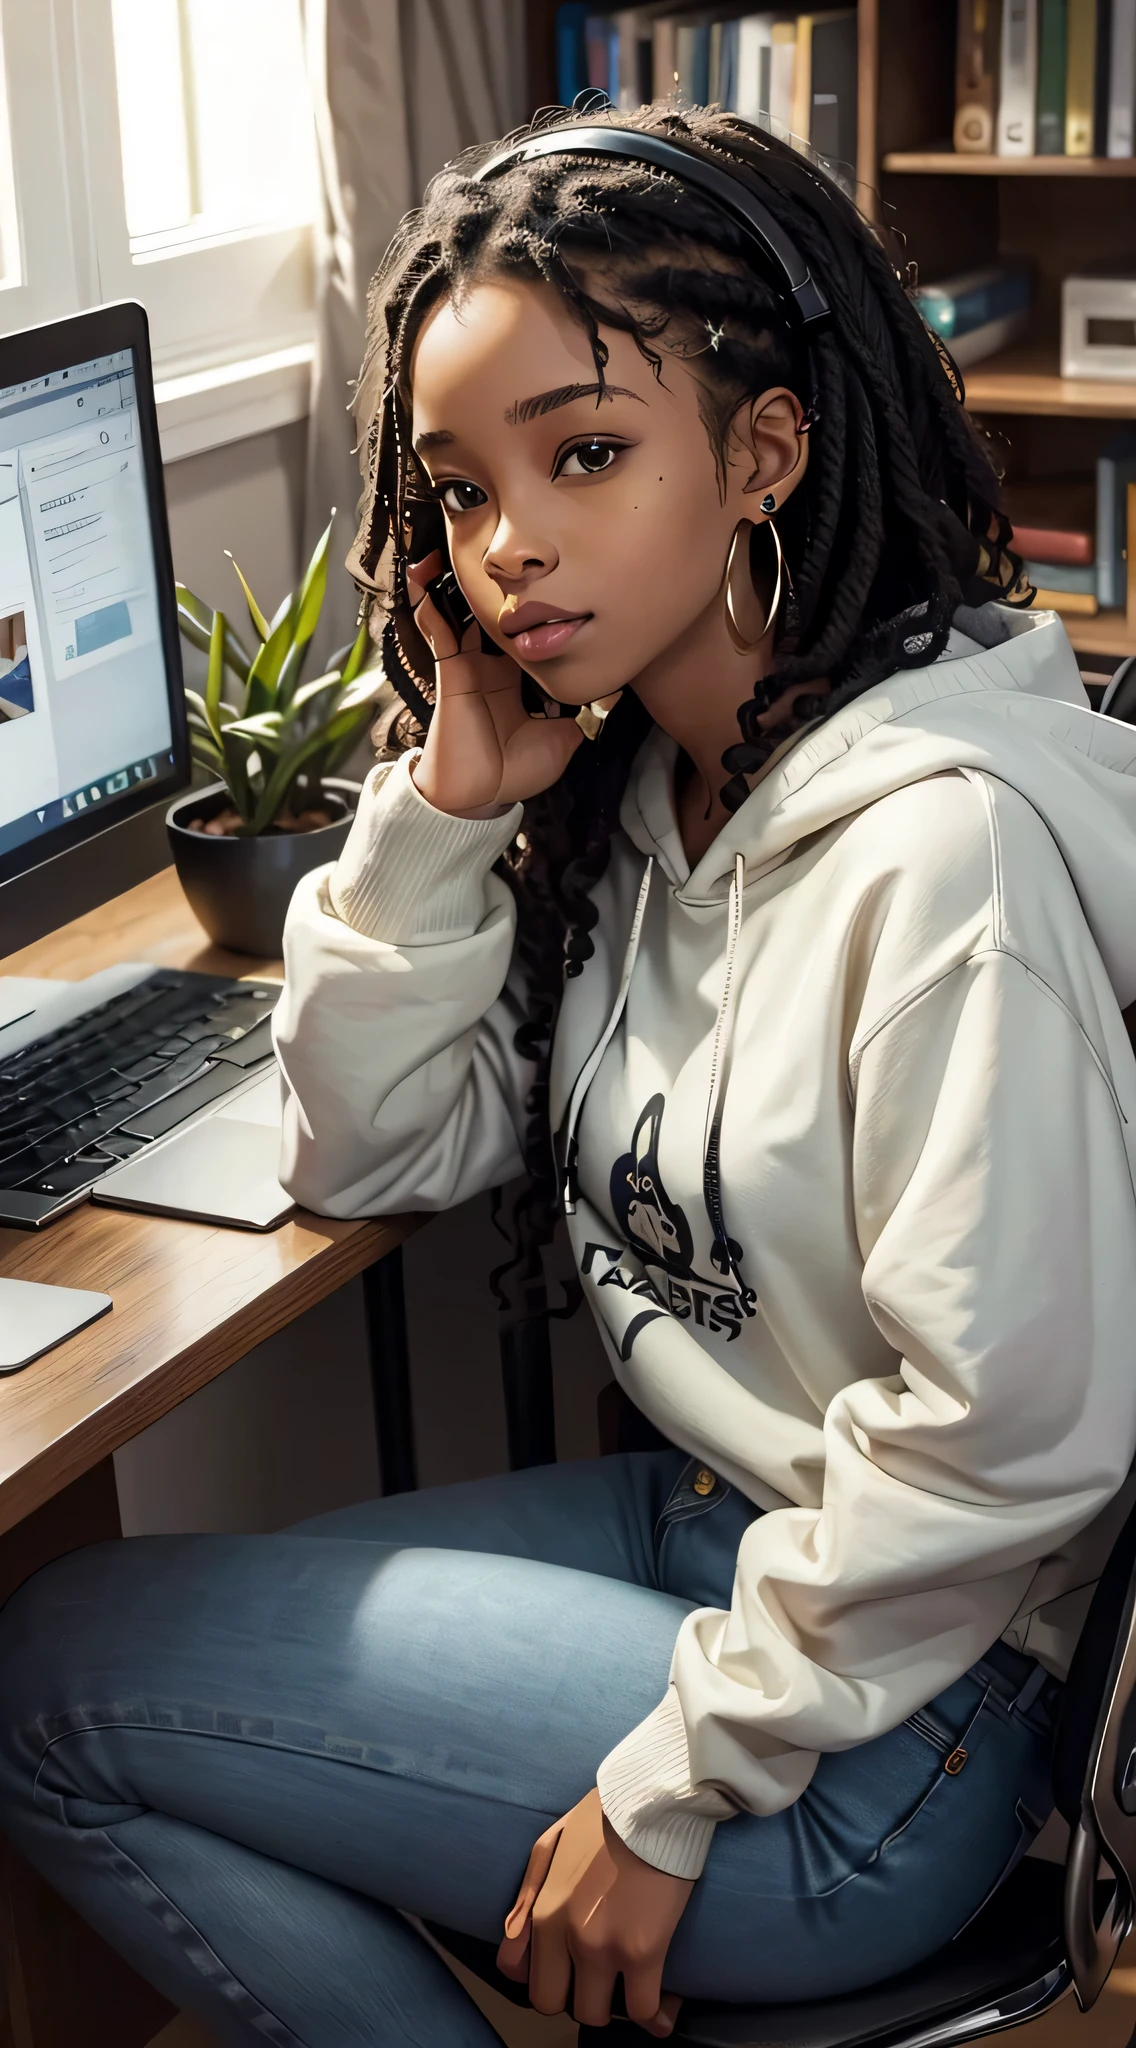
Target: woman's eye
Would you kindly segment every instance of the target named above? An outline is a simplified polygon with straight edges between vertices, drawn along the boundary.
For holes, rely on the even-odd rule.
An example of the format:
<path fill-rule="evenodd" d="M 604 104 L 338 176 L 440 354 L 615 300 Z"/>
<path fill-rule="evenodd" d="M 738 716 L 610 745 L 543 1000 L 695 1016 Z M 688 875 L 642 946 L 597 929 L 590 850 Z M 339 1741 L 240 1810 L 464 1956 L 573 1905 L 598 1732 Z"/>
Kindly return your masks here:
<path fill-rule="evenodd" d="M 445 510 L 453 516 L 474 509 L 487 502 L 487 493 L 470 481 L 455 480 L 441 487 L 438 495 Z"/>
<path fill-rule="evenodd" d="M 594 438 L 569 449 L 557 465 L 555 475 L 581 476 L 599 474 L 611 467 L 619 450 L 619 444 Z"/>

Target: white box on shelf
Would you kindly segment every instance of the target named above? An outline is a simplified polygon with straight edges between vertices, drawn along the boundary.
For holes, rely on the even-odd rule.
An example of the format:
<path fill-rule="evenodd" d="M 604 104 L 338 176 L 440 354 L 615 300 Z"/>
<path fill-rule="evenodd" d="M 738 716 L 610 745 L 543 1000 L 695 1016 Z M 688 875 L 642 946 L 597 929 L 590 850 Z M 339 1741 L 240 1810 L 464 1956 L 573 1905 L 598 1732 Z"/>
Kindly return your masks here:
<path fill-rule="evenodd" d="M 1061 376 L 1136 381 L 1136 273 L 1067 277 L 1062 287 Z"/>

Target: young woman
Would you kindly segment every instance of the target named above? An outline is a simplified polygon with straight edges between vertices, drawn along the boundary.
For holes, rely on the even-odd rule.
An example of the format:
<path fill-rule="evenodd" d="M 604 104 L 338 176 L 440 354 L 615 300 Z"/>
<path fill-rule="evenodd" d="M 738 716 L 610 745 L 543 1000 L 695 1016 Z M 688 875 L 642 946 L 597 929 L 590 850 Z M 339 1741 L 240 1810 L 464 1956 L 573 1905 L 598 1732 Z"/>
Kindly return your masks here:
<path fill-rule="evenodd" d="M 682 1997 L 794 2001 L 870 1983 L 926 1957 L 976 1913 L 1045 1819 L 1060 1676 L 1124 1505 L 1136 1436 L 1136 1217 L 1131 1170 L 1136 1074 L 1119 1007 L 1136 997 L 1136 739 L 1090 713 L 1059 621 L 1000 603 L 1016 577 L 993 475 L 944 361 L 874 235 L 825 175 L 733 117 L 657 107 L 463 158 L 404 225 L 376 283 L 364 404 L 368 490 L 355 567 L 393 606 L 386 651 L 424 742 L 371 773 L 344 857 L 300 887 L 290 918 L 278 1044 L 286 1081 L 285 1179 L 300 1200 L 340 1216 L 441 1208 L 529 1169 L 509 1287 L 525 1291 L 563 1191 L 581 1283 L 622 1385 L 675 1447 L 368 1504 L 278 1537 L 158 1539 L 79 1553 L 34 1579 L 4 1613 L 0 1820 L 20 1845 L 140 1969 L 234 2044 L 487 2043 L 493 2034 L 399 1909 L 493 1940 L 537 2008 L 605 2025 L 616 1986 L 649 2034 L 670 2032 Z"/>

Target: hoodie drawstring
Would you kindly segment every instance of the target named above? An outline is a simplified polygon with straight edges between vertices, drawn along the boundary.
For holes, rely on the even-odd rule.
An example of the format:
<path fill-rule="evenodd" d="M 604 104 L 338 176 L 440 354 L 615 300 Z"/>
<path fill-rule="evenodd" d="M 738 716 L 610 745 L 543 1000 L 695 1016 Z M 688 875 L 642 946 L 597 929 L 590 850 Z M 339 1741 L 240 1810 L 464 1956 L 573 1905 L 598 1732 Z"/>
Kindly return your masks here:
<path fill-rule="evenodd" d="M 715 1031 L 703 1150 L 703 1189 L 705 1206 L 713 1229 L 712 1263 L 724 1275 L 732 1274 L 745 1297 L 752 1294 L 739 1271 L 740 1250 L 729 1237 L 725 1222 L 721 1194 L 720 1147 L 725 1097 L 729 1078 L 734 1018 L 732 1002 L 735 963 L 742 922 L 745 875 L 745 856 L 737 852 L 729 894 L 728 927 L 723 986 Z"/>
<path fill-rule="evenodd" d="M 737 950 L 742 923 L 745 876 L 744 855 L 737 853 L 730 887 L 724 980 L 715 1029 L 703 1151 L 703 1195 L 713 1233 L 712 1262 L 724 1276 L 732 1275 L 746 1301 L 756 1300 L 738 1269 L 742 1251 L 729 1237 L 723 1213 L 720 1170 L 720 1143 L 725 1097 L 729 1079 L 734 1017 L 732 1000 Z M 578 1128 L 584 1101 L 626 1007 L 627 997 L 640 944 L 654 864 L 651 856 L 644 871 L 615 1002 L 604 1031 L 579 1074 L 571 1095 L 567 1117 L 563 1193 L 565 1215 L 575 1215 L 578 1197 Z"/>
<path fill-rule="evenodd" d="M 655 859 L 650 857 L 647 862 L 640 888 L 615 1003 L 604 1031 L 577 1078 L 568 1109 L 563 1180 L 563 1195 L 565 1215 L 575 1215 L 578 1195 L 577 1163 L 579 1149 L 577 1131 L 584 1100 L 622 1016 L 639 947 Z"/>

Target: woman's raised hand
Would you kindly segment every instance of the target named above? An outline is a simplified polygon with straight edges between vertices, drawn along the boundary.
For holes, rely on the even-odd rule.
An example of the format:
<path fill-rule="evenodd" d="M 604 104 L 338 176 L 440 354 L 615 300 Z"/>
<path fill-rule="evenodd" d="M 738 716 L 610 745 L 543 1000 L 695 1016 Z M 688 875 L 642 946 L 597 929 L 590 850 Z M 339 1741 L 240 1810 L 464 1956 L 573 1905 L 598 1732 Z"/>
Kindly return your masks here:
<path fill-rule="evenodd" d="M 442 558 L 437 551 L 407 569 L 407 587 L 417 626 L 430 647 L 436 663 L 436 703 L 422 754 L 413 771 L 416 788 L 436 808 L 459 816 L 493 815 L 551 786 L 560 776 L 584 736 L 571 718 L 536 718 L 525 712 L 521 696 L 521 669 L 508 655 L 485 655 L 476 621 L 466 628 L 459 648 L 454 634 L 427 594 L 426 585 L 441 572 Z"/>

